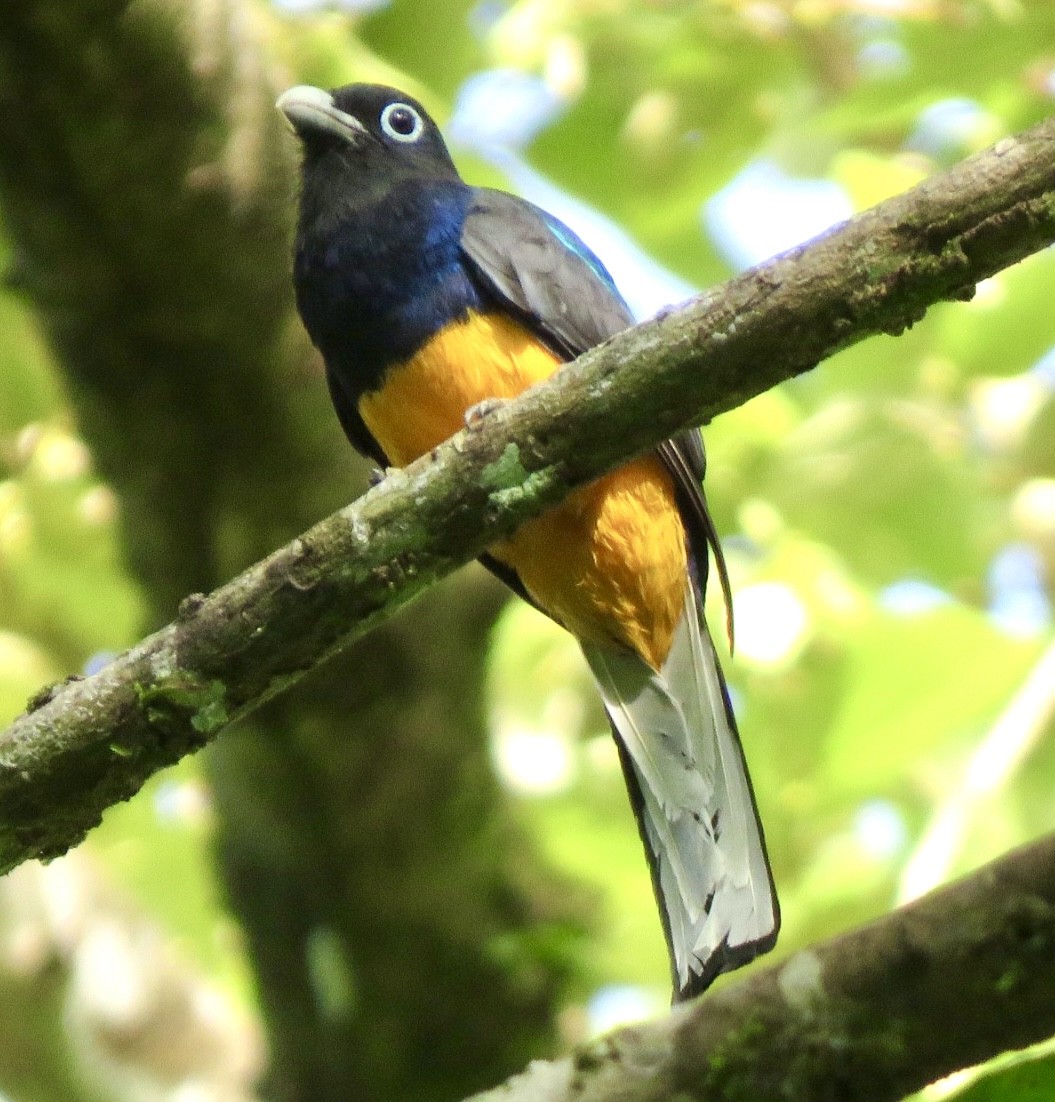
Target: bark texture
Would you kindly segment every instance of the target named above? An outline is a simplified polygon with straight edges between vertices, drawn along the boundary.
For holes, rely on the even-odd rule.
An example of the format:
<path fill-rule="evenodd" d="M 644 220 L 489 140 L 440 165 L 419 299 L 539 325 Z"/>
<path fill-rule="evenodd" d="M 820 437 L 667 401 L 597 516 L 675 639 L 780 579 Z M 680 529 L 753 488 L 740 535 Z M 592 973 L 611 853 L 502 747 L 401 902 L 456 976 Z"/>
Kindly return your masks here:
<path fill-rule="evenodd" d="M 611 1034 L 560 1063 L 539 1063 L 505 1085 L 475 1097 L 471 1102 L 790 1102 L 893 1102 L 956 1070 L 1050 1037 L 1055 1027 L 1055 838 L 1051 835 L 874 922 L 812 948 L 677 1010 L 662 1020 Z"/>

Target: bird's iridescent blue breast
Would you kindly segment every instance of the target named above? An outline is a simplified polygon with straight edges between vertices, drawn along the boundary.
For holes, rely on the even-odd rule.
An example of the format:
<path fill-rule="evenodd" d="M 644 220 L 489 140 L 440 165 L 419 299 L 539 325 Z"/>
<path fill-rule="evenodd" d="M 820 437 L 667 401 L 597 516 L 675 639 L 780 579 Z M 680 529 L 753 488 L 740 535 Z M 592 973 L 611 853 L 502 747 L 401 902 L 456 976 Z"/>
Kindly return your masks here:
<path fill-rule="evenodd" d="M 461 183 L 416 180 L 392 187 L 377 204 L 351 210 L 323 235 L 302 234 L 295 259 L 298 305 L 307 330 L 351 399 L 378 386 L 388 368 L 409 358 L 443 327 L 482 306 L 479 290 L 466 270 L 458 242 L 469 202 L 469 190 Z"/>

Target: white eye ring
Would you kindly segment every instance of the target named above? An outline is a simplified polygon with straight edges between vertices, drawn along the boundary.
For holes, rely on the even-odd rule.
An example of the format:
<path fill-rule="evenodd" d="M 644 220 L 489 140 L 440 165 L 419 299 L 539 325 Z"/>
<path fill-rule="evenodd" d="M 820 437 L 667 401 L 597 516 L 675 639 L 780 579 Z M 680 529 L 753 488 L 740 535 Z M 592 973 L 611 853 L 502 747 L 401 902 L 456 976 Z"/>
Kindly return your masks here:
<path fill-rule="evenodd" d="M 424 120 L 418 111 L 407 103 L 398 102 L 387 105 L 380 116 L 380 125 L 385 134 L 397 141 L 406 143 L 413 142 L 419 139 L 424 131 Z M 409 114 L 412 127 L 408 132 L 403 132 L 395 127 L 392 116 L 397 112 Z"/>

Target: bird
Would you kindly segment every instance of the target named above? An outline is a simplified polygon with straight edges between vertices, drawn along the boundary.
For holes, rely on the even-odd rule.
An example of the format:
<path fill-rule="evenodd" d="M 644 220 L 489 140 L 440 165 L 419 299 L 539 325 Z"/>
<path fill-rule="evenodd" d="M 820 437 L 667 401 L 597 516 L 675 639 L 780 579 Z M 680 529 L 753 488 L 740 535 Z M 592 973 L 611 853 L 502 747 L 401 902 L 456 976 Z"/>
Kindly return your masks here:
<path fill-rule="evenodd" d="M 292 260 L 295 297 L 302 323 L 324 362 L 328 387 L 339 420 L 352 446 L 384 468 L 403 466 L 437 447 L 482 412 L 551 377 L 564 364 L 634 323 L 632 314 L 603 263 L 565 223 L 524 199 L 462 180 L 436 123 L 416 98 L 389 86 L 354 83 L 330 91 L 300 84 L 276 101 L 301 146 L 300 193 Z M 704 596 L 712 554 L 730 609 L 729 577 L 701 486 L 706 464 L 701 435 L 694 429 L 602 477 L 487 549 L 484 566 L 577 638 L 606 709 L 647 860 L 669 954 L 674 1001 L 697 997 L 721 974 L 739 967 L 774 946 L 780 913 L 762 828 L 727 688 L 704 616 Z"/>

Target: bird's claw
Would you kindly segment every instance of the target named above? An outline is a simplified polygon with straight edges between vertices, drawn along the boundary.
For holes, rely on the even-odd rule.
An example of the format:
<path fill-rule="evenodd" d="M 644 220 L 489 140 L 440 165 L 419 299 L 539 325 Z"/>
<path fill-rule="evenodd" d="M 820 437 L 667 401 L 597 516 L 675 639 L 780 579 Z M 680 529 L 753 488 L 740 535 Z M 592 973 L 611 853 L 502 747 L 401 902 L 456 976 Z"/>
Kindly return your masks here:
<path fill-rule="evenodd" d="M 466 410 L 464 414 L 464 423 L 467 429 L 472 430 L 479 427 L 483 420 L 507 404 L 508 399 L 499 397 L 490 397 L 477 402 Z"/>
<path fill-rule="evenodd" d="M 385 480 L 389 472 L 393 468 L 383 469 L 376 467 L 372 467 L 368 475 L 368 485 L 371 489 L 375 487 Z"/>

